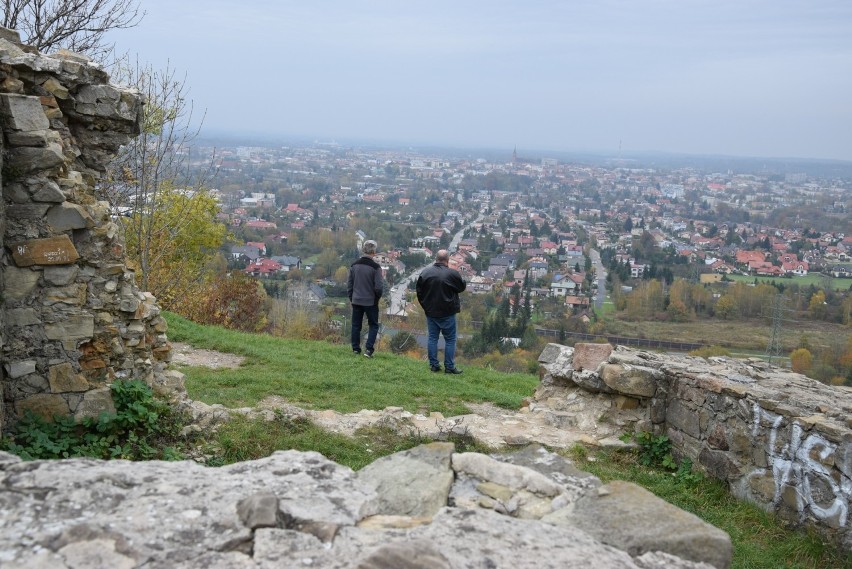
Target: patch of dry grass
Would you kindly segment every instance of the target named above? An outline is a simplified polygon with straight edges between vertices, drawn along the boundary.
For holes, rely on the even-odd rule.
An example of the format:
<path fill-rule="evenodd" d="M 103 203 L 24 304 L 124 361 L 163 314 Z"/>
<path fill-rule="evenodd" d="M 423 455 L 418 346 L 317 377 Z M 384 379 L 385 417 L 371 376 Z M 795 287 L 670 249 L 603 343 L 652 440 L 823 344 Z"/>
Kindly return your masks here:
<path fill-rule="evenodd" d="M 771 321 L 767 319 L 757 319 L 741 321 L 725 321 L 716 319 L 698 320 L 684 323 L 647 321 L 635 322 L 616 319 L 606 319 L 607 332 L 614 334 L 653 339 L 661 339 L 686 342 L 696 342 L 740 349 L 761 351 L 766 349 L 771 335 Z M 846 338 L 850 333 L 849 327 L 831 323 L 811 321 L 784 322 L 781 339 L 783 349 L 789 351 L 798 347 L 803 336 L 807 338 L 808 343 L 813 346 L 827 347 L 833 345 L 837 338 Z"/>

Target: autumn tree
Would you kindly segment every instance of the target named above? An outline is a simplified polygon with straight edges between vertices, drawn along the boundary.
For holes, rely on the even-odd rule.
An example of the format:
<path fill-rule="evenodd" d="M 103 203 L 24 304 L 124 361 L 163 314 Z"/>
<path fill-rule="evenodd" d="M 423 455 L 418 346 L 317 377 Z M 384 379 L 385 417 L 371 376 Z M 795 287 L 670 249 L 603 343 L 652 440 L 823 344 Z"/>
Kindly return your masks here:
<path fill-rule="evenodd" d="M 226 228 L 215 219 L 219 211 L 218 203 L 206 188 L 206 170 L 190 170 L 187 148 L 201 127 L 193 123 L 193 107 L 186 95 L 186 83 L 172 70 L 158 71 L 149 66 L 126 62 L 116 67 L 119 81 L 135 86 L 145 98 L 140 135 L 122 148 L 111 167 L 108 181 L 100 186 L 99 191 L 123 220 L 124 235 L 129 259 L 135 265 L 140 288 L 152 292 L 165 309 L 179 309 L 178 304 L 190 294 L 201 294 L 201 287 L 208 279 L 208 266 L 227 236 Z"/>
<path fill-rule="evenodd" d="M 817 319 L 824 319 L 827 313 L 826 300 L 826 296 L 824 290 L 817 290 L 811 297 L 808 303 L 808 311 L 812 318 Z"/>
<path fill-rule="evenodd" d="M 810 371 L 813 361 L 813 357 L 810 351 L 805 348 L 799 348 L 790 353 L 791 367 L 794 372 L 805 374 Z"/>
<path fill-rule="evenodd" d="M 189 296 L 181 304 L 180 314 L 198 323 L 209 325 L 217 325 L 232 329 L 248 332 L 259 332 L 264 330 L 267 324 L 268 298 L 262 285 L 257 281 L 240 273 L 214 276 L 205 287 L 205 294 Z"/>
<path fill-rule="evenodd" d="M 724 320 L 732 319 L 737 314 L 738 310 L 736 300 L 733 295 L 727 294 L 717 300 L 715 307 L 715 314 Z"/>
<path fill-rule="evenodd" d="M 86 55 L 97 61 L 103 61 L 113 50 L 113 44 L 105 41 L 105 35 L 112 30 L 132 28 L 139 25 L 145 13 L 139 10 L 139 0 L 2 0 L 3 16 L 2 23 L 4 27 L 18 30 L 24 43 L 36 47 L 39 51 L 47 53 L 63 48 Z"/>
<path fill-rule="evenodd" d="M 652 318 L 663 309 L 664 297 L 661 282 L 655 279 L 646 281 L 642 281 L 637 288 L 630 292 L 627 296 L 626 310 L 628 317 L 635 320 L 640 319 L 648 319 Z"/>
<path fill-rule="evenodd" d="M 691 319 L 693 315 L 691 310 L 692 302 L 692 285 L 684 279 L 676 279 L 669 289 L 669 304 L 667 308 L 667 312 L 674 321 L 681 322 L 687 321 Z"/>
<path fill-rule="evenodd" d="M 201 294 L 207 276 L 211 273 L 216 261 L 217 251 L 226 238 L 227 232 L 224 225 L 216 221 L 216 215 L 219 211 L 219 204 L 206 192 L 193 193 L 164 184 L 157 190 L 157 208 L 139 208 L 128 216 L 121 218 L 129 259 L 139 270 L 141 288 L 154 294 L 163 308 L 180 311 L 180 305 L 193 295 Z"/>

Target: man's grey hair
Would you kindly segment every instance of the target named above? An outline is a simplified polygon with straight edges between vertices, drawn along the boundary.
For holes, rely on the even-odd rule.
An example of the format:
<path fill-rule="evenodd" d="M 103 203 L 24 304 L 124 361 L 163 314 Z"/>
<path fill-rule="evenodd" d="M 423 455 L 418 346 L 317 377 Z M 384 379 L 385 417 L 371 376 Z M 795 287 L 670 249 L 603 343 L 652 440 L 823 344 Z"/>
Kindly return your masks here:
<path fill-rule="evenodd" d="M 377 245 L 376 241 L 372 240 L 368 240 L 363 243 L 362 250 L 363 254 L 372 255 L 377 254 Z"/>

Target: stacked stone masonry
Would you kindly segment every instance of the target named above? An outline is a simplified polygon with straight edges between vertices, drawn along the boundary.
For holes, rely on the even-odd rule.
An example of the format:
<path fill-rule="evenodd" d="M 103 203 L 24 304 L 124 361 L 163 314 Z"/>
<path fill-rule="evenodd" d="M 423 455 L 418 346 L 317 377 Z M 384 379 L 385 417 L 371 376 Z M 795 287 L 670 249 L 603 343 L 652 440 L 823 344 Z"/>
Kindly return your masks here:
<path fill-rule="evenodd" d="M 0 125 L 2 129 L 2 212 L 0 216 L 2 305 L 0 327 L 2 334 L 2 369 L 3 407 L 0 411 L 0 429 L 10 425 L 28 409 L 47 418 L 53 415 L 94 416 L 112 407 L 108 384 L 117 378 L 136 378 L 157 385 L 169 356 L 165 322 L 153 297 L 137 288 L 133 271 L 127 267 L 121 229 L 111 218 L 109 204 L 97 199 L 96 190 L 104 181 L 106 166 L 121 146 L 138 133 L 143 102 L 136 91 L 111 85 L 106 71 L 83 56 L 64 51 L 48 57 L 20 43 L 18 33 L 0 27 Z"/>
<path fill-rule="evenodd" d="M 541 355 L 542 381 L 537 397 L 551 396 L 557 385 L 578 385 L 589 392 L 612 396 L 612 414 L 622 420 L 629 416 L 634 430 L 668 435 L 677 456 L 690 458 L 704 472 L 728 483 L 733 493 L 795 524 L 813 527 L 848 551 L 852 551 L 852 528 L 850 524 L 852 489 L 852 389 L 826 385 L 757 359 L 703 358 L 654 353 L 603 344 L 578 344 L 573 348 L 550 343 Z"/>

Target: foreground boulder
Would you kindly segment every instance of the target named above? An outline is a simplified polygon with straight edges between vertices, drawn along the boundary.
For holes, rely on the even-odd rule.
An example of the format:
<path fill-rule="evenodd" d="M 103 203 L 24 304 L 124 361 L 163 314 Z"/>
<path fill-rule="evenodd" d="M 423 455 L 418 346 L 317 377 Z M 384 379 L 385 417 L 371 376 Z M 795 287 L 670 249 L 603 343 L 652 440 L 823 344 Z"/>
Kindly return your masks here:
<path fill-rule="evenodd" d="M 649 494 L 626 500 L 610 511 L 595 502 L 601 494 L 601 481 L 574 468 L 568 460 L 535 446 L 512 455 L 490 457 L 474 453 L 453 453 L 451 444 L 437 443 L 390 455 L 357 473 L 314 452 L 281 451 L 263 459 L 213 469 L 193 462 L 136 462 L 81 459 L 23 462 L 12 455 L 0 453 L 0 563 L 5 568 L 83 569 L 144 567 L 148 569 L 196 568 L 333 567 L 390 568 L 541 567 L 672 568 L 694 569 L 727 568 L 730 562 L 732 545 L 723 532 Z M 670 527 L 670 539 L 659 539 L 641 523 L 623 524 L 610 536 L 599 533 L 604 523 L 589 531 L 565 520 L 580 519 L 585 503 L 592 501 L 592 516 L 615 515 L 633 519 L 647 512 L 676 512 L 684 527 L 684 539 L 677 540 L 678 526 Z M 705 543 L 714 543 L 714 551 L 707 553 Z M 700 544 L 691 550 L 690 539 Z"/>

